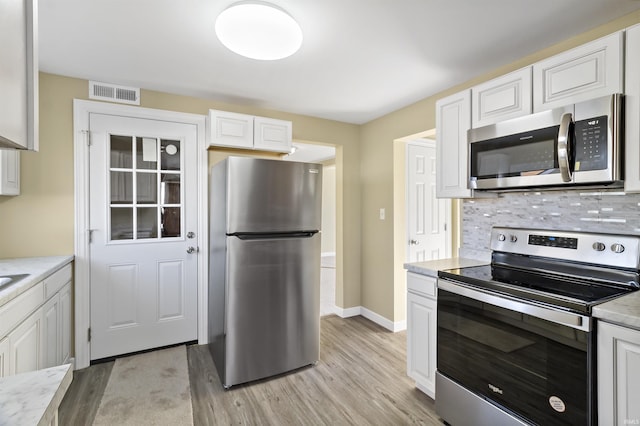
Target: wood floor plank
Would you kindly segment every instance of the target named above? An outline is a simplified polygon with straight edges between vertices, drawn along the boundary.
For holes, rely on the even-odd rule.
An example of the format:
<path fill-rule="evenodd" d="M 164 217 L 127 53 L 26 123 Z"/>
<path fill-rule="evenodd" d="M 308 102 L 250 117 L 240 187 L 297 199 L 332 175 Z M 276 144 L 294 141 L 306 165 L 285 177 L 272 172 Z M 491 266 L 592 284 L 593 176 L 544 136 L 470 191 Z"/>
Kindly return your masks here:
<path fill-rule="evenodd" d="M 330 314 L 321 319 L 321 353 L 319 363 L 280 376 L 233 387 L 226 391 L 222 386 L 207 346 L 195 345 L 187 346 L 187 354 L 194 421 L 194 425 L 294 425 L 298 426 L 337 425 L 442 425 L 436 414 L 434 401 L 415 388 L 414 382 L 406 376 L 406 332 L 393 333 L 362 317 L 344 319 Z M 113 363 L 95 365 L 75 373 L 73 382 L 60 410 L 60 425 L 90 425 L 99 406 Z"/>
<path fill-rule="evenodd" d="M 74 371 L 72 383 L 64 398 L 59 408 L 59 419 L 58 423 L 61 425 L 91 425 L 94 420 L 113 367 L 114 361 L 94 365 L 84 369 Z"/>

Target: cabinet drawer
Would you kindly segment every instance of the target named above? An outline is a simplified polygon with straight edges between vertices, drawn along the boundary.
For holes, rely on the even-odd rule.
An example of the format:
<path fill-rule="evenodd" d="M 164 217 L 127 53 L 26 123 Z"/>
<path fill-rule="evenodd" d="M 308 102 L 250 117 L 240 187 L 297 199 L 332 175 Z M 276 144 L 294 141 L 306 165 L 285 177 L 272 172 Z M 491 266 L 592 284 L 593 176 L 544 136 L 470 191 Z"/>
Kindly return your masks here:
<path fill-rule="evenodd" d="M 31 313 L 37 309 L 44 301 L 43 283 L 41 282 L 0 308 L 0 339 L 5 336 Z"/>
<path fill-rule="evenodd" d="M 72 275 L 71 264 L 67 264 L 66 266 L 51 275 L 44 280 L 45 296 L 45 301 L 51 297 L 61 289 L 67 282 L 71 281 Z"/>
<path fill-rule="evenodd" d="M 437 298 L 437 291 L 436 278 L 409 272 L 407 275 L 407 290 L 411 292 L 418 293 L 422 294 L 433 299 Z"/>

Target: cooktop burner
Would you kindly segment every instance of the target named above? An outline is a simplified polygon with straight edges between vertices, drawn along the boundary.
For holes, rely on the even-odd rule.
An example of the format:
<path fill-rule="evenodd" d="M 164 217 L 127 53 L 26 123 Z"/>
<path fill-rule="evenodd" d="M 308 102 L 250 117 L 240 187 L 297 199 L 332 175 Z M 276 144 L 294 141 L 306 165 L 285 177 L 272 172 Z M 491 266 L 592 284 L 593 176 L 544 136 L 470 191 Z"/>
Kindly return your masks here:
<path fill-rule="evenodd" d="M 494 265 L 484 265 L 448 270 L 439 272 L 440 277 L 499 292 L 505 294 L 572 310 L 582 313 L 590 313 L 592 306 L 638 289 L 632 285 L 617 284 L 592 280 L 587 278 L 581 279 L 556 275 L 550 273 L 527 271 Z"/>

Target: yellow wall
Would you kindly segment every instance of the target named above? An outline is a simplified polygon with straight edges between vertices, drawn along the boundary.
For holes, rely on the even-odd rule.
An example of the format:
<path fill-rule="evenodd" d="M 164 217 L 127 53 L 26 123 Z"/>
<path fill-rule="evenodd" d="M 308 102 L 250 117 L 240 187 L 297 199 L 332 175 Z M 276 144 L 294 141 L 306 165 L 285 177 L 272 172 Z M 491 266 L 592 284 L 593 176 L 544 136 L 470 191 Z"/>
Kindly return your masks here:
<path fill-rule="evenodd" d="M 406 242 L 401 238 L 394 238 L 394 233 L 401 232 L 401 226 L 396 225 L 404 220 L 404 211 L 394 212 L 394 197 L 403 197 L 403 194 L 394 193 L 393 185 L 394 175 L 394 140 L 435 128 L 435 104 L 436 100 L 490 79 L 531 64 L 540 60 L 640 22 L 640 10 L 607 24 L 523 58 L 511 64 L 504 66 L 373 121 L 361 126 L 362 213 L 363 219 L 362 236 L 362 306 L 395 322 L 403 321 L 406 315 L 405 310 L 406 287 L 405 274 L 403 267 Z M 378 213 L 380 208 L 386 208 L 386 221 L 379 220 Z M 454 236 L 458 234 L 458 230 L 454 229 Z M 399 150 L 396 146 L 396 159 Z M 454 215 L 457 208 L 454 204 Z"/>
<path fill-rule="evenodd" d="M 360 305 L 392 321 L 402 321 L 405 317 L 405 293 L 402 240 L 393 236 L 398 228 L 394 210 L 394 198 L 400 197 L 394 190 L 394 174 L 399 166 L 394 164 L 394 140 L 435 127 L 435 103 L 437 99 L 639 22 L 640 11 L 526 57 L 361 126 L 279 112 L 151 91 L 142 90 L 142 106 L 175 111 L 204 114 L 211 108 L 283 119 L 292 121 L 296 140 L 336 145 L 336 198 L 337 305 L 346 308 Z M 40 73 L 40 122 L 41 152 L 22 152 L 22 195 L 17 197 L 0 197 L 0 258 L 68 254 L 73 252 L 73 159 L 72 98 L 87 99 L 88 83 L 84 80 Z M 379 220 L 379 208 L 386 208 L 386 220 Z M 216 153 L 210 153 L 210 161 L 215 161 Z M 399 211 L 397 220 L 403 219 Z"/>
<path fill-rule="evenodd" d="M 40 73 L 40 152 L 21 152 L 21 195 L 16 197 L 0 197 L 0 258 L 73 254 L 74 250 L 73 111 L 73 98 L 88 99 L 88 84 L 85 80 Z M 359 172 L 359 126 L 327 120 L 250 107 L 245 107 L 189 97 L 143 90 L 141 94 L 141 106 L 152 108 L 199 114 L 206 114 L 210 108 L 264 116 L 293 121 L 293 139 L 335 145 L 340 166 L 349 170 L 338 173 L 339 197 L 336 201 L 339 226 L 345 231 L 335 251 L 344 258 L 337 270 L 337 299 L 343 307 L 360 306 L 360 195 Z M 229 154 L 222 151 L 209 151 L 210 164 Z"/>

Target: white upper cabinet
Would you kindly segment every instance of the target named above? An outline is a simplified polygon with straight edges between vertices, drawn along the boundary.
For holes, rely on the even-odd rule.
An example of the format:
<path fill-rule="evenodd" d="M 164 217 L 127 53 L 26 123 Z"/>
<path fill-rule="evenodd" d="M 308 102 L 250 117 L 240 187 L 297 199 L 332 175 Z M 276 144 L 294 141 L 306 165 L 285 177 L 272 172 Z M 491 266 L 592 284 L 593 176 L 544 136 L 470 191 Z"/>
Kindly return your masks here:
<path fill-rule="evenodd" d="M 0 149 L 0 195 L 20 195 L 20 152 L 15 149 Z"/>
<path fill-rule="evenodd" d="M 256 149 L 279 152 L 289 152 L 292 145 L 292 123 L 288 121 L 272 119 L 260 117 L 254 117 L 254 148 Z"/>
<path fill-rule="evenodd" d="M 471 126 L 471 90 L 466 90 L 436 101 L 436 197 L 441 198 L 468 198 L 472 196 L 472 190 L 468 188 L 468 153 L 467 132 Z"/>
<path fill-rule="evenodd" d="M 615 93 L 623 93 L 623 32 L 618 32 L 554 56 L 533 65 L 533 106 L 534 112 L 542 111 Z"/>
<path fill-rule="evenodd" d="M 250 149 L 288 153 L 292 146 L 292 123 L 287 121 L 230 112 L 211 110 L 209 112 L 208 141 L 210 146 L 218 146 L 245 149 Z"/>
<path fill-rule="evenodd" d="M 640 25 L 636 25 L 626 30 L 625 77 L 625 98 L 624 102 L 625 124 L 625 139 L 624 143 L 625 155 L 625 192 L 640 192 Z"/>
<path fill-rule="evenodd" d="M 220 111 L 210 110 L 209 114 L 210 120 L 210 134 L 209 141 L 210 145 L 252 149 L 253 147 L 253 121 L 254 117 L 250 115 Z"/>
<path fill-rule="evenodd" d="M 0 91 L 2 98 L 0 105 L 0 146 L 38 151 L 38 80 L 37 29 L 37 0 L 0 0 Z"/>
<path fill-rule="evenodd" d="M 499 77 L 487 82 L 478 85 L 472 88 L 472 127 L 476 128 L 492 124 L 509 119 L 531 114 L 532 110 L 532 70 L 530 66 Z"/>

